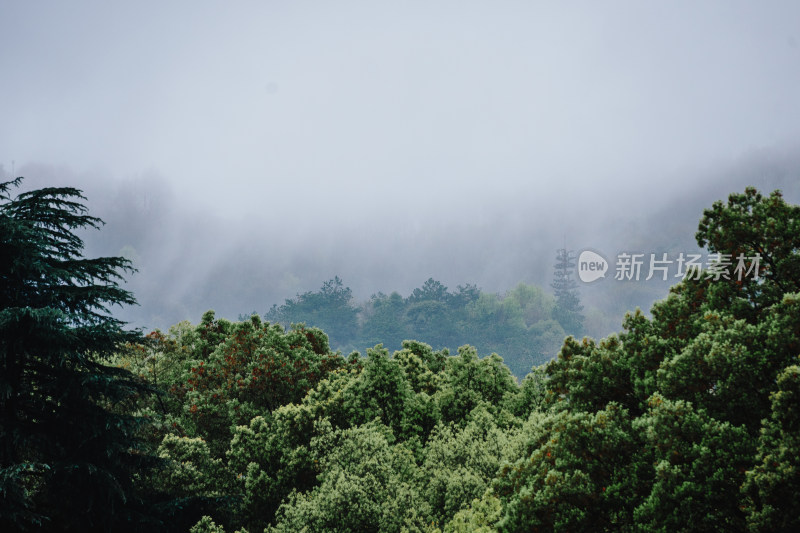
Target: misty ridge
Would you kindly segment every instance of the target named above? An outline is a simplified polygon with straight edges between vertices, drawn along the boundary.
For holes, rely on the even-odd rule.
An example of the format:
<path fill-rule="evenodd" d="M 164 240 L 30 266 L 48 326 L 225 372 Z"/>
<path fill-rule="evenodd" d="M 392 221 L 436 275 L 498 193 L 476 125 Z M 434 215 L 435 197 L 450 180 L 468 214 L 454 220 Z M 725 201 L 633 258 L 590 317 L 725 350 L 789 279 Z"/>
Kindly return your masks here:
<path fill-rule="evenodd" d="M 676 7 L 664 5 L 572 6 L 520 3 L 501 9 L 479 1 L 391 8 L 358 1 L 290 8 L 270 2 L 243 3 L 222 11 L 212 4 L 194 6 L 190 19 L 180 4 L 144 10 L 139 5 L 49 5 L 46 18 L 23 2 L 0 7 L 8 28 L 0 37 L 14 53 L 2 55 L 4 70 L 15 77 L 4 92 L 3 106 L 2 176 L 25 175 L 25 188 L 65 185 L 83 189 L 91 212 L 107 222 L 102 231 L 83 233 L 89 256 L 125 256 L 139 269 L 126 281 L 140 305 L 114 310 L 115 316 L 147 331 L 187 320 L 196 323 L 207 309 L 231 320 L 254 311 L 261 315 L 338 277 L 350 290 L 363 327 L 373 295 L 396 293 L 406 300 L 430 278 L 455 291 L 469 285 L 502 301 L 521 284 L 550 293 L 556 249 L 596 249 L 610 259 L 620 252 L 675 253 L 697 251 L 693 236 L 703 209 L 750 184 L 765 192 L 781 188 L 790 202 L 797 197 L 798 142 L 796 6 L 771 10 L 749 3 Z M 598 338 L 617 330 L 625 311 L 648 308 L 676 281 L 620 282 L 610 279 L 578 287 L 586 316 L 585 333 Z"/>
<path fill-rule="evenodd" d="M 800 199 L 800 153 L 796 150 L 767 150 L 750 154 L 720 168 L 695 169 L 696 176 L 682 176 L 680 180 L 604 195 L 600 204 L 579 190 L 531 190 L 505 197 L 488 190 L 483 205 L 448 200 L 447 196 L 421 200 L 419 206 L 386 204 L 332 205 L 323 211 L 304 209 L 302 191 L 287 198 L 264 198 L 264 213 L 248 214 L 236 219 L 214 215 L 209 207 L 184 200 L 183 191 L 172 188 L 169 178 L 153 170 L 122 178 L 101 171 L 83 172 L 34 163 L 18 169 L 26 189 L 64 185 L 83 189 L 90 212 L 107 222 L 102 230 L 85 232 L 86 256 L 121 255 L 131 260 L 139 272 L 128 277 L 126 288 L 134 293 L 140 306 L 113 309 L 114 314 L 136 328 L 164 330 L 181 321 L 197 322 L 205 311 L 213 309 L 218 317 L 237 319 L 255 313 L 277 318 L 276 309 L 320 288 L 335 277 L 350 291 L 360 327 L 369 318 L 375 298 L 397 294 L 406 300 L 428 280 L 437 281 L 454 295 L 461 287 L 474 287 L 480 294 L 493 295 L 501 302 L 521 284 L 551 295 L 556 249 L 600 249 L 611 262 L 606 281 L 577 286 L 585 317 L 583 333 L 597 339 L 618 330 L 624 313 L 638 307 L 646 311 L 678 280 L 614 281 L 614 256 L 620 252 L 661 253 L 700 253 L 693 237 L 703 209 L 750 184 L 765 192 L 780 189 L 789 203 Z M 502 353 L 502 343 L 481 340 L 467 330 L 463 337 L 437 343 L 437 338 L 419 338 L 439 348 L 473 344 L 483 351 Z M 323 328 L 331 336 L 333 348 L 364 350 L 368 347 L 329 328 Z M 531 365 L 546 362 L 535 358 L 511 365 L 516 375 L 524 375 Z M 544 353 L 554 356 L 563 338 L 554 333 Z M 394 350 L 402 339 L 375 339 Z M 0 169 L 5 180 L 11 175 L 8 169 Z M 412 329 L 407 335 L 422 337 Z"/>

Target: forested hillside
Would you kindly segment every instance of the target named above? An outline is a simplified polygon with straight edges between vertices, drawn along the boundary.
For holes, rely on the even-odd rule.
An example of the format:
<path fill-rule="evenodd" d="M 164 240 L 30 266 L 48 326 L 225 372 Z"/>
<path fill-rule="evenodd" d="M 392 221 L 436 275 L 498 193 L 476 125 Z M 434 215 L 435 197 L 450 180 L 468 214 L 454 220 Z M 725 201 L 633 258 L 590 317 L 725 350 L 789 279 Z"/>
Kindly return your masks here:
<path fill-rule="evenodd" d="M 78 204 L 54 204 L 49 194 L 13 199 L 5 183 L 0 208 L 0 292 L 0 353 L 4 377 L 17 368 L 25 388 L 4 378 L 0 404 L 0 433 L 4 444 L 0 467 L 0 524 L 10 529 L 59 529 L 70 508 L 63 502 L 77 502 L 71 530 L 258 531 L 514 532 L 539 531 L 795 531 L 800 524 L 800 207 L 786 203 L 779 192 L 765 196 L 750 188 L 704 210 L 696 235 L 698 245 L 729 260 L 758 257 L 746 274 L 695 271 L 652 307 L 650 317 L 637 310 L 625 315 L 620 333 L 601 339 L 566 337 L 554 361 L 533 368 L 518 382 L 500 355 L 486 353 L 479 343 L 500 340 L 543 323 L 557 332 L 551 317 L 532 314 L 550 305 L 542 292 L 523 284 L 500 299 L 467 286 L 452 292 L 433 280 L 408 297 L 376 295 L 361 325 L 351 311 L 324 313 L 314 298 L 327 297 L 348 309 L 349 294 L 338 279 L 269 311 L 267 322 L 256 315 L 238 322 L 218 318 L 209 310 L 196 325 L 186 322 L 136 338 L 98 334 L 118 331 L 120 325 L 76 304 L 88 297 L 91 310 L 126 299 L 126 293 L 97 291 L 92 276 L 73 270 L 80 248 L 70 229 L 93 221 L 60 216 Z M 91 491 L 79 499 L 60 473 L 72 450 L 84 450 L 81 439 L 62 439 L 58 448 L 46 447 L 36 431 L 42 413 L 98 428 L 112 415 L 125 418 L 105 440 L 99 433 L 91 441 L 97 459 L 81 454 L 77 478 L 88 488 L 99 470 L 114 497 Z M 363 354 L 331 351 L 331 340 L 321 328 L 277 324 L 301 306 L 320 310 L 319 321 L 341 336 L 356 331 L 375 345 Z M 507 317 L 453 353 L 430 346 L 458 344 L 474 315 Z M 450 337 L 404 341 L 407 319 Z M 60 396 L 45 387 L 48 369 L 72 370 Z M 102 286 L 114 286 L 110 274 L 129 265 L 121 260 L 106 264 Z M 64 368 L 54 347 L 64 345 L 68 358 Z M 70 295 L 59 308 L 52 291 Z M 107 521 L 89 520 L 102 509 Z"/>

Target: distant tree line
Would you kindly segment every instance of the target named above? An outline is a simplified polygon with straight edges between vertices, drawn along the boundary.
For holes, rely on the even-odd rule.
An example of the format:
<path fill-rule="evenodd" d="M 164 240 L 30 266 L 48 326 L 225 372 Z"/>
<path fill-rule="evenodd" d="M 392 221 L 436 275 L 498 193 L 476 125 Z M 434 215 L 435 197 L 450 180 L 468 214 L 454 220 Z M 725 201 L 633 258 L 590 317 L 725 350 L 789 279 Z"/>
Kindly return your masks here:
<path fill-rule="evenodd" d="M 264 316 L 265 320 L 288 327 L 300 323 L 319 328 L 327 333 L 332 346 L 345 352 L 355 350 L 362 351 L 380 344 L 391 350 L 399 349 L 405 339 L 422 339 L 437 349 L 448 348 L 453 350 L 464 344 L 474 345 L 481 352 L 502 354 L 505 361 L 515 375 L 523 378 L 532 367 L 553 359 L 567 334 L 580 334 L 580 318 L 563 310 L 559 303 L 565 294 L 577 301 L 573 286 L 563 287 L 558 300 L 538 287 L 521 283 L 517 287 L 503 295 L 484 293 L 474 285 L 458 286 L 454 292 L 432 277 L 405 297 L 396 292 L 390 294 L 378 293 L 361 306 L 356 303 L 349 289 L 338 276 L 324 283 L 320 291 L 303 293 L 279 306 L 275 304 Z"/>

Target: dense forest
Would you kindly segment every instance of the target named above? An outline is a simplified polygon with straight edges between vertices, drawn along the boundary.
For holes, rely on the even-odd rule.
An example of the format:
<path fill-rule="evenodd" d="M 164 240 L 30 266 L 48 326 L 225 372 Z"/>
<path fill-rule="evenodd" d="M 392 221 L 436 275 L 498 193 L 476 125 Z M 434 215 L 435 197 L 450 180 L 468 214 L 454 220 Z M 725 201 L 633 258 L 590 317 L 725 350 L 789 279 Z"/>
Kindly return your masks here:
<path fill-rule="evenodd" d="M 696 234 L 697 244 L 722 258 L 758 257 L 762 260 L 744 277 L 711 269 L 683 279 L 645 315 L 638 309 L 625 315 L 620 332 L 600 340 L 567 336 L 552 361 L 537 359 L 518 381 L 499 353 L 486 353 L 481 343 L 513 338 L 534 345 L 508 348 L 548 355 L 536 342 L 566 329 L 553 317 L 553 299 L 534 287 L 522 284 L 501 298 L 467 286 L 452 292 L 433 279 L 409 296 L 377 294 L 359 322 L 350 304 L 351 294 L 337 278 L 266 313 L 231 322 L 207 311 L 196 325 L 185 322 L 143 336 L 112 317 L 111 306 L 135 301 L 118 283 L 132 265 L 124 258 L 85 259 L 75 229 L 101 225 L 85 211 L 79 191 L 64 187 L 12 194 L 19 180 L 0 184 L 0 523 L 2 530 L 101 531 L 406 531 L 410 532 L 613 531 L 797 531 L 800 524 L 800 206 L 788 204 L 778 191 L 765 196 L 750 187 L 704 210 Z M 475 317 L 498 316 L 497 324 L 450 353 Z M 292 313 L 305 306 L 321 313 L 314 321 L 329 330 L 295 323 Z M 406 339 L 409 320 L 433 333 L 450 337 Z M 330 349 L 357 338 L 375 347 L 347 354 Z M 539 333 L 526 341 L 521 328 Z"/>

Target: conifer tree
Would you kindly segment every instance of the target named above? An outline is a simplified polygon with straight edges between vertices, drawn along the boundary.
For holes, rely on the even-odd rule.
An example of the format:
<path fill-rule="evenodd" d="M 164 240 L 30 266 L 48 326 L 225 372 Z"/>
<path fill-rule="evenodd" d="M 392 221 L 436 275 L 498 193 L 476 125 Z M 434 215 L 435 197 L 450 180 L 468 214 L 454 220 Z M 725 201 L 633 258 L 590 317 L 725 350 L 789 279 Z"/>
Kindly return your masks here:
<path fill-rule="evenodd" d="M 133 271 L 129 262 L 121 257 L 82 258 L 83 243 L 74 230 L 99 227 L 102 221 L 88 215 L 80 190 L 69 188 L 44 188 L 11 196 L 10 191 L 20 185 L 22 178 L 0 184 L 0 531 L 116 531 L 141 530 L 146 521 L 145 505 L 136 495 L 134 476 L 145 471 L 153 456 L 146 454 L 136 436 L 143 421 L 127 413 L 126 406 L 145 390 L 128 372 L 103 363 L 122 343 L 139 340 L 140 332 L 123 330 L 123 323 L 109 315 L 110 306 L 136 303 L 132 295 L 120 287 L 121 273 Z"/>
<path fill-rule="evenodd" d="M 556 301 L 553 316 L 561 325 L 568 334 L 576 336 L 582 335 L 584 318 L 581 312 L 583 310 L 577 290 L 577 285 L 572 276 L 576 263 L 575 252 L 562 247 L 557 251 L 553 282 L 551 286 L 554 290 Z"/>

